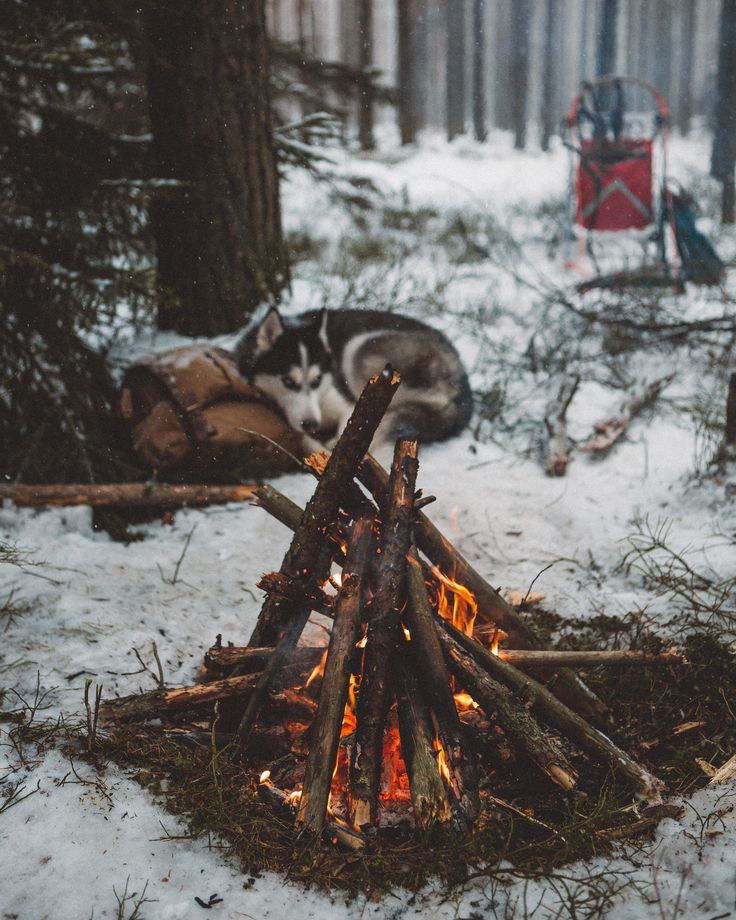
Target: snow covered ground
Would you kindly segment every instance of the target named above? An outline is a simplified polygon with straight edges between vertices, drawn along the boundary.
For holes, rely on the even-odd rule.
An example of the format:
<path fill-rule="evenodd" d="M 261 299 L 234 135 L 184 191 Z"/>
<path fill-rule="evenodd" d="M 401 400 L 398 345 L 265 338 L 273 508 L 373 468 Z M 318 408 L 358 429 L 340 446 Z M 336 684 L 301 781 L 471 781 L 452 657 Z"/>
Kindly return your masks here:
<path fill-rule="evenodd" d="M 472 370 L 475 389 L 486 391 L 502 379 L 507 406 L 502 429 L 486 423 L 479 441 L 468 432 L 446 445 L 428 447 L 421 456 L 420 485 L 439 498 L 430 515 L 493 584 L 523 591 L 544 568 L 534 588 L 546 593 L 549 607 L 571 617 L 645 609 L 655 628 L 670 629 L 668 603 L 649 594 L 638 578 L 617 569 L 636 520 L 669 521 L 672 545 L 690 548 L 694 562 L 725 578 L 735 576 L 733 481 L 702 476 L 711 442 L 691 407 L 726 396 L 716 375 L 709 376 L 707 349 L 654 350 L 635 356 L 624 371 L 650 380 L 674 370 L 677 375 L 656 411 L 635 422 L 625 440 L 602 462 L 575 453 L 565 478 L 548 479 L 534 447 L 550 382 L 518 371 L 531 340 L 550 342 L 541 284 L 572 283 L 542 204 L 562 213 L 568 166 L 566 152 L 514 153 L 506 136 L 496 136 L 481 146 L 462 139 L 450 145 L 431 138 L 416 152 L 359 159 L 337 154 L 336 182 L 322 185 L 300 173 L 283 185 L 286 229 L 316 241 L 322 260 L 297 263 L 290 309 L 296 312 L 325 302 L 337 306 L 348 296 L 393 307 L 396 302 L 448 331 Z M 213 910 L 222 918 L 565 917 L 608 916 L 617 920 L 736 917 L 736 784 L 695 792 L 682 819 L 662 821 L 651 843 L 565 871 L 552 879 L 496 886 L 483 879 L 449 895 L 431 887 L 416 896 L 400 890 L 378 902 L 305 892 L 268 873 L 250 883 L 208 842 L 177 839 L 184 827 L 122 770 L 110 765 L 103 775 L 53 749 L 37 757 L 30 747 L 26 764 L 0 733 L 0 917 L 58 920 L 113 917 L 186 918 L 202 916 L 195 898 L 222 897 Z M 230 641 L 246 640 L 260 607 L 255 581 L 279 562 L 288 544 L 288 532 L 258 508 L 237 505 L 178 513 L 172 526 L 156 523 L 138 528 L 146 539 L 125 546 L 92 529 L 89 509 L 20 510 L 0 507 L 0 541 L 15 544 L 33 566 L 0 565 L 0 686 L 8 688 L 0 709 L 16 709 L 42 688 L 42 717 L 83 718 L 83 682 L 89 676 L 111 696 L 154 686 L 132 649 L 152 665 L 151 642 L 156 641 L 169 685 L 191 682 L 204 650 L 219 632 Z M 356 221 L 335 199 L 346 175 L 368 180 L 399 210 L 429 209 L 432 228 L 461 216 L 497 257 L 490 260 L 457 258 L 457 231 L 443 256 L 425 233 L 407 250 L 406 237 L 378 228 L 370 211 Z M 574 355 L 583 383 L 569 410 L 570 435 L 582 440 L 621 400 L 592 353 Z M 708 163 L 706 142 L 675 142 L 672 170 L 688 183 Z M 718 292 L 693 290 L 676 307 L 689 319 L 717 315 L 727 309 Z M 371 236 L 397 257 L 363 261 L 357 275 L 357 242 Z M 278 487 L 303 504 L 312 490 L 309 478 L 293 476 L 280 479 Z M 137 339 L 128 352 L 169 346 L 170 336 Z M 522 251 L 505 249 L 504 231 L 521 243 Z M 734 240 L 720 239 L 721 253 L 731 258 Z"/>

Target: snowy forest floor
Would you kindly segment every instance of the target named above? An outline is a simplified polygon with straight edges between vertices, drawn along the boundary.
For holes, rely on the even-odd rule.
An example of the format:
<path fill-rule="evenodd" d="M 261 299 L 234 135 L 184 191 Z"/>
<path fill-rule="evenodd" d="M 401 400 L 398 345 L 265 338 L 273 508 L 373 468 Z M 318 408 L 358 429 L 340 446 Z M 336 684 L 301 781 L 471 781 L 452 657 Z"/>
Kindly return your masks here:
<path fill-rule="evenodd" d="M 679 641 L 695 629 L 713 634 L 727 647 L 735 640 L 736 479 L 733 468 L 717 475 L 709 464 L 721 437 L 734 342 L 706 325 L 684 337 L 676 324 L 734 316 L 733 276 L 722 289 L 689 287 L 687 293 L 572 294 L 575 276 L 562 267 L 577 249 L 566 242 L 567 153 L 515 153 L 504 135 L 485 143 L 427 141 L 419 150 L 359 158 L 338 154 L 329 182 L 296 172 L 283 185 L 284 220 L 294 262 L 289 313 L 324 305 L 396 309 L 424 319 L 447 332 L 468 365 L 477 402 L 472 428 L 447 444 L 429 446 L 420 454 L 420 486 L 438 497 L 430 515 L 493 585 L 524 592 L 532 582 L 564 624 L 614 617 Z M 89 508 L 20 510 L 8 505 L 0 509 L 0 540 L 17 551 L 0 562 L 0 793 L 0 912 L 2 918 L 188 918 L 202 915 L 195 898 L 222 897 L 213 910 L 226 918 L 566 918 L 609 917 L 619 920 L 736 917 L 736 784 L 700 789 L 687 795 L 683 818 L 662 820 L 653 836 L 533 879 L 519 878 L 510 864 L 448 892 L 436 881 L 416 893 L 401 889 L 379 899 L 327 894 L 297 886 L 272 873 L 244 877 L 215 839 L 189 839 L 186 826 L 128 770 L 109 764 L 99 771 L 57 741 L 62 732 L 21 745 L 17 728 L 31 718 L 71 728 L 84 721 L 84 679 L 103 685 L 106 697 L 154 687 L 133 651 L 152 664 L 151 643 L 156 641 L 168 685 L 192 683 L 203 653 L 218 633 L 237 644 L 247 639 L 261 604 L 254 586 L 263 572 L 278 567 L 290 535 L 259 508 L 241 505 L 178 512 L 172 526 L 156 523 L 136 527 L 143 539 L 124 546 L 93 530 Z M 672 373 L 674 380 L 609 455 L 597 460 L 575 450 L 565 478 L 546 477 L 542 457 L 545 407 L 567 374 L 582 378 L 568 413 L 569 436 L 579 445 L 619 404 L 626 388 Z M 704 176 L 709 155 L 706 140 L 675 140 L 671 172 L 691 188 L 703 209 L 702 228 L 715 234 L 716 189 Z M 139 353 L 176 344 L 173 336 L 146 332 L 120 344 L 114 359 L 122 366 Z M 303 504 L 313 488 L 308 477 L 280 478 L 278 487 Z M 736 254 L 736 236 L 724 234 L 715 243 L 727 262 Z M 736 720 L 734 700 L 724 700 L 724 719 Z M 715 767 L 735 751 L 713 751 Z"/>

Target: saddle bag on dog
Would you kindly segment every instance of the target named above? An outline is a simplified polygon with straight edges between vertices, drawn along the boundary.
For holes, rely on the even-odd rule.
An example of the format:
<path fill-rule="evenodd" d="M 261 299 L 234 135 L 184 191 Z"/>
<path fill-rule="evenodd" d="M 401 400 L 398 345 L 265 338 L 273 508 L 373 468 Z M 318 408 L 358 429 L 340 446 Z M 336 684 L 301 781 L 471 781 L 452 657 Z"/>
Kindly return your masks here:
<path fill-rule="evenodd" d="M 186 346 L 152 355 L 131 366 L 123 377 L 119 411 L 132 427 L 133 448 L 141 461 L 158 472 L 190 475 L 205 480 L 267 477 L 294 470 L 296 464 L 287 454 L 302 457 L 301 436 L 290 427 L 277 408 L 257 389 L 247 384 L 238 372 L 229 352 L 214 347 Z"/>

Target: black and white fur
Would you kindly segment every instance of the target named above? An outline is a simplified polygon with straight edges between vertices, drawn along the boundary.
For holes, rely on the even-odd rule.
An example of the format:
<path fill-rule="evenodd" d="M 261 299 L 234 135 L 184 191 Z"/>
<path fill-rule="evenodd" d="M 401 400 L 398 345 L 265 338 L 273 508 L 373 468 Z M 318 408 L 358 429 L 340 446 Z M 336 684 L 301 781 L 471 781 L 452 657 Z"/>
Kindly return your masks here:
<path fill-rule="evenodd" d="M 401 437 L 412 437 L 424 442 L 444 440 L 458 433 L 468 424 L 472 411 L 472 399 L 467 376 L 456 351 L 444 335 L 421 322 L 405 316 L 368 310 L 310 311 L 288 320 L 274 308 L 253 328 L 247 331 L 236 347 L 236 358 L 241 374 L 270 397 L 281 408 L 291 426 L 304 432 L 306 451 L 332 445 L 344 427 L 358 397 L 369 378 L 389 364 L 402 375 L 402 382 L 374 439 L 374 446 Z"/>

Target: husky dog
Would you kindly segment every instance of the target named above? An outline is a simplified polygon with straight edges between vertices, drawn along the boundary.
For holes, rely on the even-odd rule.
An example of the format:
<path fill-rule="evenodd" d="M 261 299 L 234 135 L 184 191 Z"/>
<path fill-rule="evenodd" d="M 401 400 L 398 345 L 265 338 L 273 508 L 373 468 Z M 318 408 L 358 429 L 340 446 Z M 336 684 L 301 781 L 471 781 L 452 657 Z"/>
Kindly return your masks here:
<path fill-rule="evenodd" d="M 279 405 L 291 426 L 304 433 L 305 451 L 333 445 L 348 420 L 357 398 L 370 377 L 389 364 L 401 374 L 402 382 L 374 438 L 374 446 L 402 437 L 412 437 L 424 442 L 444 440 L 460 432 L 467 425 L 473 408 L 468 378 L 455 349 L 441 333 L 412 318 L 370 310 L 315 310 L 287 320 L 273 307 L 257 325 L 247 331 L 236 347 L 236 360 L 241 374 Z"/>

